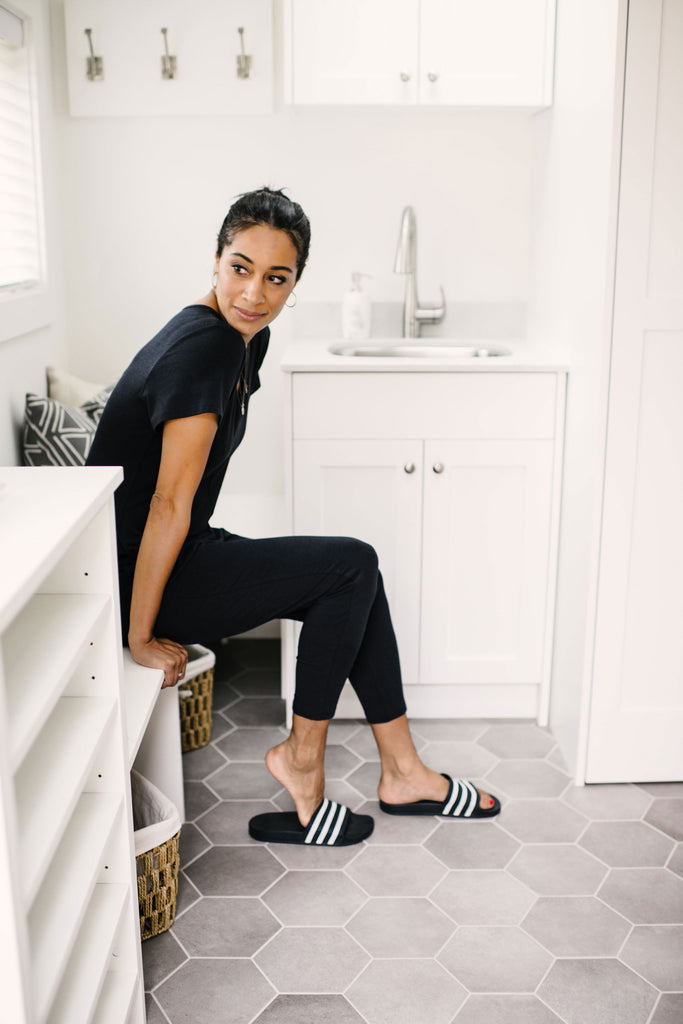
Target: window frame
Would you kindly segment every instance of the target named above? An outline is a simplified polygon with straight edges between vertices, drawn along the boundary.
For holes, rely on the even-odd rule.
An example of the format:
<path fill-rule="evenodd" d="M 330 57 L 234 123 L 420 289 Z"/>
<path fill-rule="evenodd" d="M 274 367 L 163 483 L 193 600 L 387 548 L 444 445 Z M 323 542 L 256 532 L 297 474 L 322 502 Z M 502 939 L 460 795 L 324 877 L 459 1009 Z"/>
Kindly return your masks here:
<path fill-rule="evenodd" d="M 39 247 L 40 277 L 36 283 L 20 284 L 0 289 L 0 343 L 36 331 L 50 323 L 53 318 L 53 297 L 48 262 L 46 219 L 45 163 L 44 159 L 48 77 L 49 71 L 47 39 L 47 22 L 48 14 L 44 0 L 20 0 L 20 4 L 5 0 L 1 0 L 3 6 L 23 21 L 28 54 L 31 91 L 32 116 L 34 125 L 34 150 Z"/>

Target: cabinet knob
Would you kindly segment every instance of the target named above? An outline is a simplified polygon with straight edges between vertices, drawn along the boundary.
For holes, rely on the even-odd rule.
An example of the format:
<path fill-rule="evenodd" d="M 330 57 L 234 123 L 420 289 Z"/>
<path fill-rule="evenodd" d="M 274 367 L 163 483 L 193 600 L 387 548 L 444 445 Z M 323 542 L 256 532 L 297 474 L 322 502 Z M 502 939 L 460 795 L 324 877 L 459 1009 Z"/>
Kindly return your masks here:
<path fill-rule="evenodd" d="M 444 469 L 444 465 L 442 463 L 438 462 L 433 465 L 433 471 L 435 474 L 439 474 L 443 473 Z"/>
<path fill-rule="evenodd" d="M 411 75 L 404 71 L 400 73 L 400 78 L 402 82 L 406 83 L 410 81 L 411 79 Z"/>
<path fill-rule="evenodd" d="M 416 468 L 414 463 L 410 462 L 404 465 L 404 472 L 408 474 L 410 474 L 414 473 L 415 469 Z"/>
<path fill-rule="evenodd" d="M 428 80 L 432 83 L 438 81 L 438 74 L 434 72 L 429 72 L 427 75 Z"/>

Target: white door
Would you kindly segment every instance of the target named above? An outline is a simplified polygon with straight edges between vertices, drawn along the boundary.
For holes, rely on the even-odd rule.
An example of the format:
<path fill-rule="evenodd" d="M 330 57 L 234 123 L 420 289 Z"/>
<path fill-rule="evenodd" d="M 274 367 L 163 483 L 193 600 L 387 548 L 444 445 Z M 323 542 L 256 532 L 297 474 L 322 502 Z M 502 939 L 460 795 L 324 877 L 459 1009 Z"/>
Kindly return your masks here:
<path fill-rule="evenodd" d="M 511 441 L 429 441 L 425 446 L 425 491 L 423 561 L 423 606 L 420 673 L 421 683 L 542 684 L 548 571 L 551 539 L 551 510 L 553 459 L 553 440 Z"/>
<path fill-rule="evenodd" d="M 419 98 L 421 103 L 485 106 L 548 106 L 552 99 L 555 0 L 421 0 Z"/>
<path fill-rule="evenodd" d="M 590 782 L 683 780 L 683 397 L 683 105 L 683 0 L 630 0 L 617 256 L 605 482 L 596 634 L 586 778 Z"/>
<path fill-rule="evenodd" d="M 377 551 L 397 637 L 404 682 L 416 682 L 418 677 L 418 644 L 420 613 L 420 547 L 422 500 L 422 441 L 331 441 L 299 440 L 294 443 L 294 529 L 296 534 L 312 534 L 353 536 L 372 544 Z"/>
<path fill-rule="evenodd" d="M 291 34 L 292 100 L 296 104 L 414 104 L 417 93 L 418 29 L 418 0 L 343 0 L 291 0 Z"/>

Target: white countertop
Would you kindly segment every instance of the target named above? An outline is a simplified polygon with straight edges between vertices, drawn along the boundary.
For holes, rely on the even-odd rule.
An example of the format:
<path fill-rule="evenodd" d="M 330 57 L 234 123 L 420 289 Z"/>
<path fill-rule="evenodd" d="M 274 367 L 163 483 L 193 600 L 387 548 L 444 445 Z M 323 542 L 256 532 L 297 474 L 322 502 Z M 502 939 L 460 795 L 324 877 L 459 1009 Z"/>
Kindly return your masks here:
<path fill-rule="evenodd" d="M 522 339 L 461 339 L 453 340 L 437 338 L 402 339 L 372 338 L 365 341 L 347 342 L 340 340 L 311 340 L 294 342 L 287 346 L 282 357 L 281 368 L 284 372 L 431 372 L 542 372 L 565 371 L 569 370 L 569 360 L 552 345 L 540 347 Z M 433 351 L 434 347 L 464 347 L 479 350 L 502 348 L 509 349 L 511 354 L 500 356 L 465 356 L 459 359 L 451 354 L 425 356 L 340 356 L 329 351 L 330 347 L 342 345 L 369 346 L 382 348 L 397 345 L 424 346 Z"/>

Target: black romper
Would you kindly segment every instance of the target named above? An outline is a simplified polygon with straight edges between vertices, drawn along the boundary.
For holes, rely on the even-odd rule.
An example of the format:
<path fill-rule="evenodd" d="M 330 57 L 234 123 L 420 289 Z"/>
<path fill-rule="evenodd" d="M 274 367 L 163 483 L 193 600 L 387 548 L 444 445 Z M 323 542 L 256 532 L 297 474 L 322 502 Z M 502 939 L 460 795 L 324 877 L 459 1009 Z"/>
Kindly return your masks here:
<path fill-rule="evenodd" d="M 332 717 L 346 677 L 350 678 L 371 723 L 391 721 L 405 712 L 396 642 L 374 548 L 351 538 L 305 537 L 247 539 L 209 525 L 230 458 L 244 436 L 250 398 L 260 387 L 258 372 L 268 348 L 269 328 L 260 331 L 246 347 L 240 334 L 209 306 L 191 305 L 179 312 L 135 357 L 115 387 L 105 407 L 88 459 L 87 465 L 122 465 L 125 477 L 115 496 L 118 559 L 123 637 L 127 636 L 135 564 L 159 470 L 163 425 L 167 420 L 214 412 L 219 424 L 193 504 L 189 532 L 166 585 L 154 633 L 183 643 L 235 635 L 277 618 L 297 619 L 304 623 L 299 642 L 294 712 L 315 721 Z"/>

